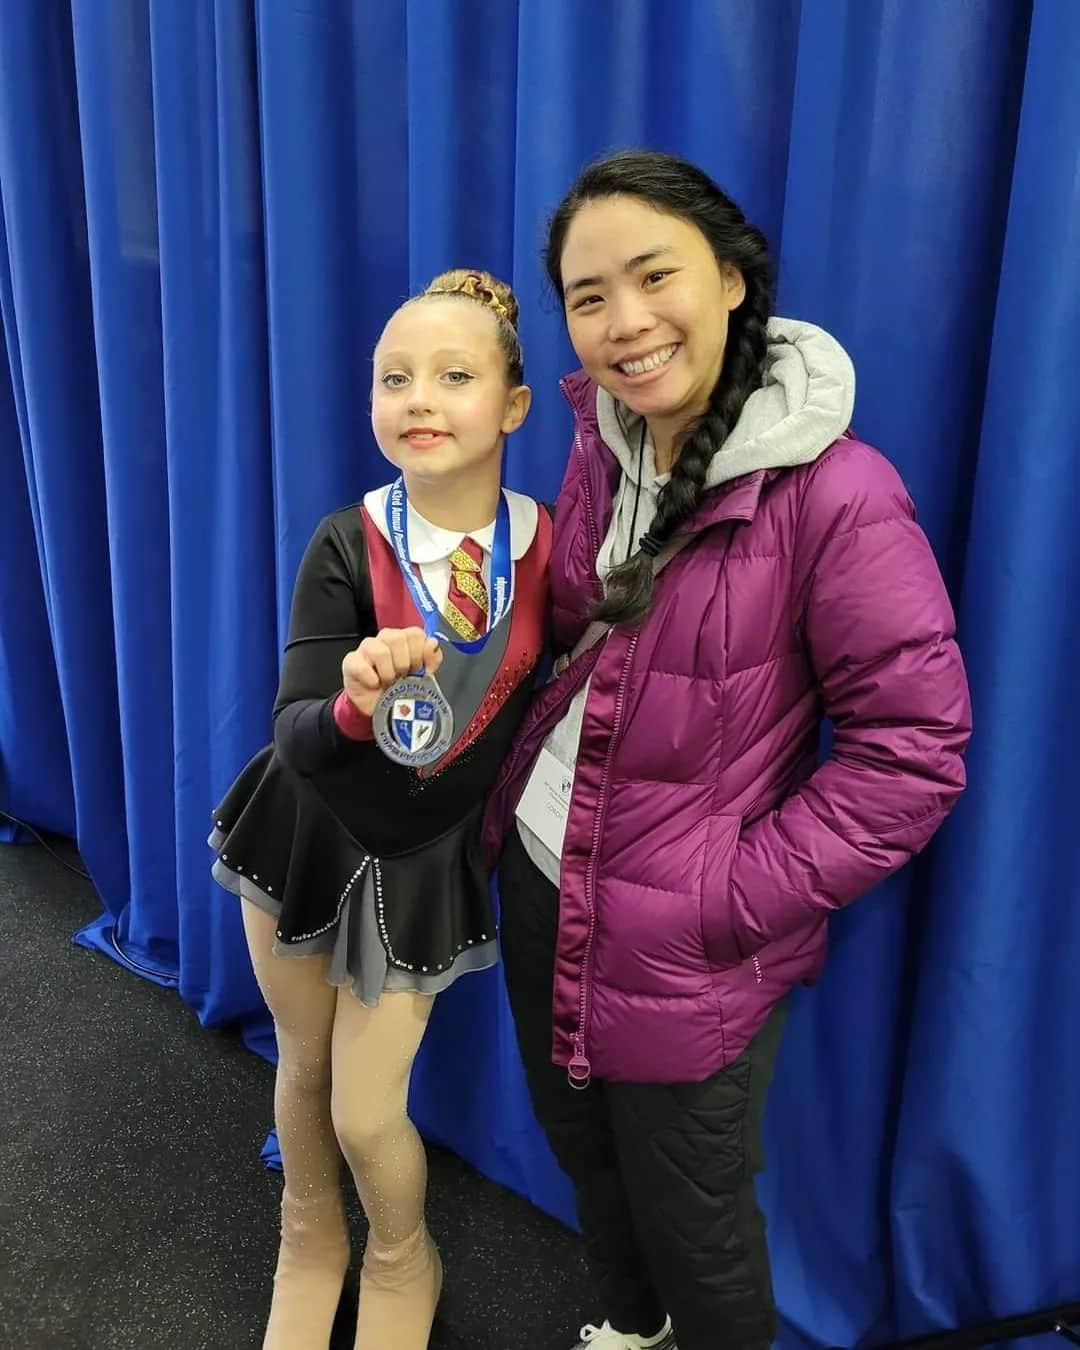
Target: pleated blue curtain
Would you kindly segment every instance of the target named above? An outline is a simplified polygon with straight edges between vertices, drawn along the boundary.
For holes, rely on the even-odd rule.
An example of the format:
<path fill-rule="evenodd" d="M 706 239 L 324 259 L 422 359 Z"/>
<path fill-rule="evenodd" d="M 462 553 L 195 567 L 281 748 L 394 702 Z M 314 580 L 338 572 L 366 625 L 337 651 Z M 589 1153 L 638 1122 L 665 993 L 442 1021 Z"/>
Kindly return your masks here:
<path fill-rule="evenodd" d="M 1080 1057 L 1080 878 L 1072 826 L 1080 718 L 1072 692 L 1079 655 L 1080 408 L 1072 341 L 1080 314 L 1080 11 L 1073 0 L 590 0 L 412 0 L 398 4 L 224 0 L 7 0 L 0 28 L 0 810 L 77 838 L 105 912 L 79 939 L 178 991 L 208 1027 L 239 1022 L 253 1047 L 272 1054 L 272 1039 L 246 959 L 236 906 L 208 878 L 208 810 L 240 766 L 266 739 L 295 567 L 316 519 L 388 477 L 366 426 L 371 350 L 386 317 L 403 297 L 448 265 L 485 265 L 515 284 L 535 410 L 509 449 L 509 483 L 550 500 L 562 476 L 571 428 L 555 382 L 573 361 L 539 265 L 544 220 L 587 157 L 629 143 L 681 152 L 710 170 L 769 235 L 779 260 L 779 311 L 825 325 L 852 351 L 859 377 L 855 428 L 893 458 L 910 486 L 956 599 L 977 708 L 969 793 L 928 855 L 833 923 L 833 955 L 820 988 L 796 996 L 769 1110 L 770 1167 L 762 1180 L 786 1345 L 866 1345 L 1080 1297 L 1080 1095 L 1071 1086 Z M 468 978 L 439 1000 L 414 1084 L 413 1110 L 426 1133 L 567 1220 L 571 1200 L 531 1118 L 499 975 Z"/>

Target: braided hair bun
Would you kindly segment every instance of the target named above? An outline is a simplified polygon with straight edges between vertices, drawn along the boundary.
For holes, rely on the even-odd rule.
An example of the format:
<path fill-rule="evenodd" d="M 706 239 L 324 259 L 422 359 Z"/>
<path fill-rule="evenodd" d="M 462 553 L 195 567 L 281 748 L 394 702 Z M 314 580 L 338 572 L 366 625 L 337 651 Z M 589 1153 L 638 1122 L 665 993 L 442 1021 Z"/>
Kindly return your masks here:
<path fill-rule="evenodd" d="M 426 299 L 436 297 L 460 297 L 480 304 L 493 313 L 498 325 L 499 341 L 507 361 L 508 375 L 512 384 L 519 385 L 524 381 L 524 364 L 522 351 L 517 332 L 519 305 L 512 288 L 486 271 L 457 268 L 444 272 L 432 279 L 417 299 Z"/>

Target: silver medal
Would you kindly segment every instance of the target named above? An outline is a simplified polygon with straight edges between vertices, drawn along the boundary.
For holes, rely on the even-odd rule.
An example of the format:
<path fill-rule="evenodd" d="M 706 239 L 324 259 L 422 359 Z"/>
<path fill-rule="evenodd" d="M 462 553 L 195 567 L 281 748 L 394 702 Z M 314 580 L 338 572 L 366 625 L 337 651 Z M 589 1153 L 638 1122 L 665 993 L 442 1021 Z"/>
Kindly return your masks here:
<path fill-rule="evenodd" d="M 426 766 L 441 758 L 449 748 L 453 737 L 453 710 L 432 675 L 408 675 L 397 681 L 383 693 L 373 712 L 373 728 L 376 741 L 381 751 L 394 762 L 411 767 Z"/>

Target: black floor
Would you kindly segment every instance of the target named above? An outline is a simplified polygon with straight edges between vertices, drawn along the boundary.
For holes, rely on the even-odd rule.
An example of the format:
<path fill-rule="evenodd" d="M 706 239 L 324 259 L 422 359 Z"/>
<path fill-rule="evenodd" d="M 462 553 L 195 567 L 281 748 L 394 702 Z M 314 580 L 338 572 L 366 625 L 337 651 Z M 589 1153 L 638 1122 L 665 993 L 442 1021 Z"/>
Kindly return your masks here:
<path fill-rule="evenodd" d="M 37 846 L 0 846 L 0 1348 L 6 1350 L 243 1350 L 259 1346 L 276 1248 L 276 1212 L 282 1178 L 262 1168 L 257 1155 L 271 1121 L 272 1070 L 233 1035 L 205 1031 L 175 993 L 140 980 L 106 958 L 71 945 L 72 934 L 101 911 L 93 889 Z M 576 1236 L 522 1200 L 476 1174 L 452 1154 L 430 1148 L 429 1223 L 443 1253 L 447 1279 L 430 1350 L 568 1350 L 580 1323 L 598 1317 Z M 354 1248 L 362 1248 L 363 1222 L 353 1202 Z M 351 1347 L 351 1328 L 342 1324 L 333 1346 Z"/>

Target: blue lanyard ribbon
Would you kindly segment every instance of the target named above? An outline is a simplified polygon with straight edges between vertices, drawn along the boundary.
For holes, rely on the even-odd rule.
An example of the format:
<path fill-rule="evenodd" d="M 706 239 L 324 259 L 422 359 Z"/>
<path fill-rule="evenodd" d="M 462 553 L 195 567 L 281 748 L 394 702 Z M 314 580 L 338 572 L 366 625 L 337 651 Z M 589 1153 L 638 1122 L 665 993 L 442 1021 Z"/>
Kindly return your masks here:
<path fill-rule="evenodd" d="M 425 633 L 448 643 L 464 653 L 478 653 L 486 644 L 491 634 L 510 607 L 513 595 L 513 570 L 510 552 L 510 517 L 505 493 L 501 491 L 496 516 L 492 553 L 488 624 L 485 631 L 477 640 L 467 641 L 439 629 L 444 619 L 422 577 L 414 570 L 409 553 L 407 495 L 402 476 L 389 489 L 386 500 L 386 520 L 389 536 L 399 567 L 422 619 Z"/>

